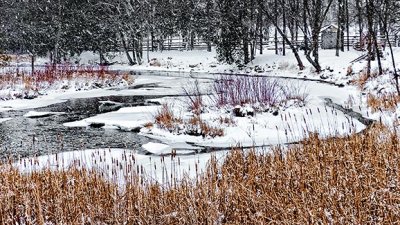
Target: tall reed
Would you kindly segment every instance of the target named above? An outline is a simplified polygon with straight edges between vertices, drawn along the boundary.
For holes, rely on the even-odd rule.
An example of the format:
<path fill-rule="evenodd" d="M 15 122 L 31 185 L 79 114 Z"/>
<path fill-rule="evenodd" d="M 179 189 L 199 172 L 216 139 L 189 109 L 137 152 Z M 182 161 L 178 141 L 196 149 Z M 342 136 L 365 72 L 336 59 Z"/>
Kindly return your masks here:
<path fill-rule="evenodd" d="M 135 175 L 127 177 L 123 187 L 105 179 L 99 172 L 73 168 L 63 171 L 46 170 L 24 174 L 6 164 L 0 172 L 0 224 L 42 224 L 46 222 L 53 224 L 224 224 L 394 224 L 400 223 L 400 167 L 400 149 L 398 131 L 388 130 L 378 124 L 361 133 L 339 138 L 320 139 L 316 133 L 298 144 L 285 148 L 275 148 L 272 152 L 262 153 L 253 151 L 234 150 L 229 153 L 221 165 L 215 158 L 210 160 L 207 169 L 195 179 L 183 179 L 166 186 L 155 182 L 150 182 Z"/>

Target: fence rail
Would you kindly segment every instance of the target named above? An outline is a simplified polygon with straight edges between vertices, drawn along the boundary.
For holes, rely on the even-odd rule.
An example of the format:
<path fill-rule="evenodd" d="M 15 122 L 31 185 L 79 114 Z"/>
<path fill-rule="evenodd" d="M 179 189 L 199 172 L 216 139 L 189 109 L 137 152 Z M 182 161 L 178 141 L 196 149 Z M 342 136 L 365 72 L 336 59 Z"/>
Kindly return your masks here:
<path fill-rule="evenodd" d="M 207 42 L 201 39 L 195 39 L 193 46 L 190 46 L 190 43 L 182 39 L 176 38 L 167 39 L 162 43 L 158 41 L 153 42 L 153 48 L 150 43 L 149 48 L 155 50 L 161 50 L 161 48 L 164 50 L 191 50 L 189 49 L 198 50 L 206 50 L 208 45 L 207 46 Z M 343 41 L 345 49 L 348 47 L 353 48 L 360 41 L 360 37 L 355 35 L 350 35 L 349 37 L 345 36 Z M 275 41 L 274 37 L 270 37 L 263 40 L 263 46 L 269 49 L 275 49 Z M 396 35 L 390 35 L 389 40 L 393 47 L 400 47 L 400 37 Z M 304 36 L 298 36 L 297 41 L 293 40 L 294 46 L 299 47 L 304 45 Z M 385 37 L 380 37 L 378 41 L 380 43 L 387 45 L 387 41 Z M 146 43 L 147 43 L 147 38 L 143 42 L 143 50 L 146 51 L 148 47 Z M 282 36 L 277 38 L 278 45 L 282 45 L 283 41 Z M 259 39 L 257 42 L 257 49 L 260 45 Z M 321 39 L 318 43 L 321 44 Z M 212 46 L 216 46 L 213 43 Z M 286 48 L 289 48 L 288 44 Z M 151 41 L 148 42 L 151 43 Z"/>

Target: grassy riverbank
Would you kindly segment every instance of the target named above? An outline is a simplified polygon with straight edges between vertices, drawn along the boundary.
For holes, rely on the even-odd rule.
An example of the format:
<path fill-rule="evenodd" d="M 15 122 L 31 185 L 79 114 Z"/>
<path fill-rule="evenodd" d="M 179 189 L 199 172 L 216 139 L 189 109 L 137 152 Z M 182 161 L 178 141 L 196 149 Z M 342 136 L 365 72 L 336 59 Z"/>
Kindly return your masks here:
<path fill-rule="evenodd" d="M 13 224 L 23 224 L 49 222 L 56 224 L 96 223 L 139 224 L 178 224 L 232 223 L 239 224 L 280 223 L 291 224 L 324 223 L 359 224 L 387 222 L 393 224 L 400 218 L 400 191 L 398 184 L 400 177 L 399 167 L 400 153 L 399 139 L 396 133 L 377 124 L 362 133 L 340 138 L 322 140 L 316 135 L 312 135 L 301 143 L 286 150 L 276 149 L 272 152 L 263 154 L 253 152 L 231 151 L 221 166 L 214 160 L 210 160 L 207 172 L 193 180 L 185 180 L 165 186 L 152 183 L 135 176 L 130 177 L 126 186 L 122 188 L 104 179 L 101 173 L 71 168 L 63 172 L 43 171 L 23 174 L 13 169 L 3 169 L 0 173 L 0 223 Z"/>

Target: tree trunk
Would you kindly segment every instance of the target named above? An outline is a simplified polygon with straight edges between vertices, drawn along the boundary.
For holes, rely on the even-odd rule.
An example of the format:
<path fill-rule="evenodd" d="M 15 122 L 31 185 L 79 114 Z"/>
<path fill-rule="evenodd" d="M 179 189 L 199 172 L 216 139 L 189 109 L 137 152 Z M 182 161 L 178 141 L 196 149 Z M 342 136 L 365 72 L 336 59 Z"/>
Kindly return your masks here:
<path fill-rule="evenodd" d="M 150 52 L 149 47 L 150 49 L 149 43 L 150 45 L 150 37 L 151 36 L 147 35 L 147 52 L 146 50 L 147 54 L 147 63 L 151 62 L 150 61 L 149 50 Z"/>
<path fill-rule="evenodd" d="M 258 3 L 263 11 L 270 21 L 273 21 L 275 28 L 285 40 L 288 44 L 292 51 L 297 61 L 299 69 L 302 70 L 304 69 L 304 65 L 298 53 L 297 49 L 287 37 L 279 27 L 275 20 L 273 20 L 272 16 L 268 13 L 262 5 L 261 0 L 259 0 Z"/>
<path fill-rule="evenodd" d="M 207 41 L 207 51 L 210 52 L 212 51 L 212 46 L 211 41 Z"/>
<path fill-rule="evenodd" d="M 168 36 L 168 49 L 170 52 L 171 48 L 172 40 L 172 36 Z"/>
<path fill-rule="evenodd" d="M 307 21 L 307 10 L 308 4 L 307 0 L 303 0 L 303 17 L 304 35 L 304 54 L 307 55 L 308 55 L 308 43 L 307 32 L 308 28 Z"/>
<path fill-rule="evenodd" d="M 346 10 L 346 25 L 347 41 L 347 51 L 350 51 L 350 38 L 349 34 L 350 36 L 349 31 L 350 33 L 349 28 L 349 13 L 348 4 L 348 0 L 344 0 L 346 1 L 346 6 L 345 4 Z"/>
<path fill-rule="evenodd" d="M 154 46 L 155 38 L 154 33 L 155 32 L 151 31 L 151 51 L 154 52 Z"/>
<path fill-rule="evenodd" d="M 250 1 L 251 11 L 250 20 L 253 25 L 251 27 L 250 47 L 250 61 L 253 61 L 255 58 L 255 51 L 257 43 L 258 19 L 259 18 L 255 16 L 255 7 L 254 0 L 252 0 Z"/>
<path fill-rule="evenodd" d="M 254 60 L 255 56 L 254 53 L 254 41 L 250 41 L 250 61 Z"/>
<path fill-rule="evenodd" d="M 249 57 L 249 45 L 246 35 L 243 41 L 243 48 L 244 60 L 244 64 L 248 64 L 250 62 Z"/>
<path fill-rule="evenodd" d="M 131 36 L 132 40 L 132 51 L 133 59 L 132 57 L 134 65 L 137 64 L 138 60 L 137 62 L 136 51 L 136 40 L 135 42 L 136 37 L 132 34 Z"/>
<path fill-rule="evenodd" d="M 298 45 L 299 27 L 299 20 L 295 19 L 295 41 L 296 45 Z M 296 12 L 300 13 L 300 0 L 297 0 L 296 3 Z"/>
<path fill-rule="evenodd" d="M 57 29 L 55 43 L 53 59 L 52 63 L 55 64 L 59 63 L 61 62 L 60 58 L 61 59 L 59 50 L 60 46 L 61 33 L 62 25 L 61 19 L 62 15 L 62 5 L 60 0 L 58 0 L 58 14 L 57 16 L 59 17 L 57 21 Z"/>
<path fill-rule="evenodd" d="M 142 64 L 143 54 L 143 38 L 141 34 L 142 33 L 137 33 L 136 35 L 137 37 L 136 42 L 137 40 L 137 45 L 136 43 L 137 49 L 136 48 L 137 57 L 137 62 L 140 66 Z"/>
<path fill-rule="evenodd" d="M 121 33 L 120 31 L 121 40 L 123 45 L 124 51 L 129 62 L 129 65 L 133 65 L 135 64 L 129 52 L 128 45 L 127 45 L 125 36 L 122 31 Z"/>
<path fill-rule="evenodd" d="M 134 62 L 140 65 L 142 62 L 143 51 L 143 47 L 142 38 L 140 33 L 135 33 L 137 34 L 132 36 L 133 42 L 133 52 Z"/>
<path fill-rule="evenodd" d="M 379 52 L 379 48 L 377 40 L 377 36 L 376 29 L 375 27 L 374 36 L 374 46 L 375 50 L 378 63 L 379 76 L 380 75 L 384 74 L 383 73 L 383 71 L 381 61 L 381 57 Z"/>
<path fill-rule="evenodd" d="M 277 55 L 279 54 L 278 49 L 278 35 L 277 28 L 275 28 L 275 36 L 274 34 L 275 42 L 275 54 Z M 275 11 L 275 22 L 274 24 L 278 25 L 278 18 L 277 14 L 278 16 L 277 9 L 277 0 L 274 1 L 275 5 L 274 3 Z"/>
<path fill-rule="evenodd" d="M 345 39 L 344 35 L 345 25 L 345 11 L 344 4 L 346 0 L 340 0 L 341 4 L 340 5 L 340 37 L 340 45 L 341 43 L 340 49 L 343 53 L 344 51 L 345 46 L 344 43 Z"/>
<path fill-rule="evenodd" d="M 286 12 L 285 5 L 285 1 L 283 0 L 283 6 L 282 4 L 283 10 L 283 32 L 285 36 L 286 34 L 286 15 L 285 10 Z M 285 43 L 285 41 L 283 37 L 282 38 L 282 55 L 284 55 L 285 57 L 286 53 L 285 48 L 286 48 Z"/>
<path fill-rule="evenodd" d="M 385 31 L 385 32 L 389 47 L 391 55 L 393 70 L 394 68 L 394 77 L 396 85 L 396 89 L 399 96 L 400 96 L 400 92 L 399 79 L 399 74 L 398 76 L 395 60 L 392 45 L 390 41 L 389 32 L 388 34 L 387 27 Z"/>
<path fill-rule="evenodd" d="M 362 14 L 363 10 L 360 3 L 361 3 L 361 0 L 356 0 L 356 5 L 358 12 L 358 19 L 359 35 L 359 41 L 360 47 L 362 50 L 363 46 L 363 31 L 362 18 Z"/>
<path fill-rule="evenodd" d="M 195 35 L 194 31 L 191 31 L 190 34 L 190 50 L 193 50 L 194 48 L 195 39 Z"/>
<path fill-rule="evenodd" d="M 259 18 L 258 17 L 259 27 L 259 46 L 260 50 L 259 52 L 261 56 L 263 53 L 263 25 L 262 14 L 262 10 L 260 10 L 258 14 Z"/>
<path fill-rule="evenodd" d="M 341 37 L 340 33 L 341 35 L 341 4 L 342 0 L 338 0 L 338 7 L 337 18 L 337 22 L 338 28 L 336 38 L 337 38 L 336 41 L 336 56 L 339 57 L 340 43 L 341 43 L 340 39 Z"/>
<path fill-rule="evenodd" d="M 366 0 L 366 4 L 368 28 L 368 39 L 367 48 L 368 52 L 367 71 L 367 77 L 370 77 L 371 75 L 371 62 L 373 58 L 372 48 L 373 22 L 373 7 L 371 3 L 371 0 Z"/>
<path fill-rule="evenodd" d="M 311 46 L 312 52 L 314 59 L 311 58 L 309 54 L 306 55 L 307 60 L 311 63 L 316 70 L 317 73 L 321 72 L 321 67 L 319 63 L 319 35 L 322 27 L 323 21 L 326 16 L 331 5 L 333 1 L 333 0 L 329 1 L 329 2 L 324 12 L 322 12 L 322 1 L 324 0 L 318 0 L 313 3 L 314 4 L 313 9 L 313 19 L 311 36 Z"/>
<path fill-rule="evenodd" d="M 378 15 L 383 25 L 382 29 L 385 35 L 386 40 L 389 46 L 389 47 L 391 58 L 393 68 L 394 76 L 395 83 L 396 89 L 398 96 L 400 96 L 400 88 L 399 79 L 399 75 L 397 71 L 395 59 L 393 51 L 392 43 L 390 41 L 389 33 L 387 24 L 387 20 L 383 19 L 381 14 Z"/>
<path fill-rule="evenodd" d="M 35 71 L 35 54 L 32 54 L 31 57 L 31 74 L 34 75 Z"/>
<path fill-rule="evenodd" d="M 108 60 L 106 58 L 102 49 L 99 50 L 100 60 L 100 65 L 105 66 L 109 64 Z"/>
<path fill-rule="evenodd" d="M 312 44 L 311 42 L 312 48 L 312 52 L 314 59 L 315 60 L 311 61 L 310 62 L 315 68 L 317 73 L 321 72 L 321 68 L 319 62 L 319 32 L 314 31 L 312 35 Z M 314 26 L 318 26 L 317 22 L 315 22 Z M 317 29 L 316 27 L 313 29 Z"/>

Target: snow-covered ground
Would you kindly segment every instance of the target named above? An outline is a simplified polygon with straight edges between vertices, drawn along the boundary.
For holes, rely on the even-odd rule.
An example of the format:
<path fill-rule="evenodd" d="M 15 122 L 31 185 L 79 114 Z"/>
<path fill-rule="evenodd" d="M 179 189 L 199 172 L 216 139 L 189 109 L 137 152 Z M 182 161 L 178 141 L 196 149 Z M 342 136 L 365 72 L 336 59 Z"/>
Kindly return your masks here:
<path fill-rule="evenodd" d="M 265 74 L 293 77 L 306 76 L 312 78 L 319 78 L 319 75 L 310 74 L 313 70 L 311 64 L 307 61 L 302 52 L 300 52 L 300 56 L 306 68 L 305 71 L 299 73 L 296 61 L 289 48 L 286 52 L 286 56 L 280 55 L 276 55 L 275 51 L 265 50 L 263 55 L 257 55 L 255 59 L 245 68 L 240 68 L 235 65 L 229 65 L 224 63 L 218 62 L 215 49 L 210 52 L 204 50 L 182 51 L 175 50 L 159 52 L 149 52 L 150 63 L 147 63 L 147 56 L 144 60 L 145 62 L 141 65 L 129 66 L 126 57 L 124 53 L 110 53 L 110 61 L 115 62 L 109 69 L 116 70 L 157 71 L 182 72 L 218 73 Z M 335 69 L 335 78 L 342 77 L 338 73 L 346 72 L 350 62 L 365 53 L 353 50 L 341 53 L 340 58 L 335 56 L 335 50 L 320 50 L 320 61 L 323 69 Z M 74 62 L 78 62 L 84 65 L 90 65 L 100 61 L 99 55 L 91 52 L 85 52 L 69 61 Z M 29 60 L 24 61 L 12 64 L 14 66 L 19 66 L 20 70 L 25 68 L 29 70 Z M 49 61 L 45 58 L 39 58 L 36 62 L 36 66 L 45 66 Z M 156 66 L 151 66 L 154 61 L 158 62 Z"/>
<path fill-rule="evenodd" d="M 107 179 L 123 184 L 133 178 L 138 174 L 144 181 L 151 182 L 155 181 L 166 184 L 173 180 L 178 181 L 185 177 L 194 178 L 202 173 L 211 157 L 216 157 L 220 163 L 227 152 L 219 152 L 211 154 L 203 154 L 184 156 L 178 156 L 174 157 L 168 156 L 163 157 L 138 154 L 133 150 L 119 149 L 92 149 L 90 150 L 68 152 L 32 158 L 25 158 L 17 161 L 12 165 L 24 172 L 28 172 L 46 169 L 51 169 L 58 170 L 67 169 L 71 167 L 94 169 L 101 173 Z M 148 146 L 150 148 L 159 149 L 159 145 Z"/>
<path fill-rule="evenodd" d="M 65 168 L 77 160 L 83 165 L 108 173 L 108 177 L 123 182 L 127 175 L 124 169 L 113 173 L 109 168 L 119 168 L 114 164 L 125 154 L 135 157 L 134 169 L 142 165 L 147 179 L 154 179 L 160 182 L 165 182 L 166 177 L 170 177 L 172 168 L 177 179 L 186 173 L 190 177 L 194 178 L 197 174 L 205 169 L 208 160 L 213 156 L 209 153 L 191 154 L 198 149 L 192 145 L 222 147 L 241 145 L 245 146 L 278 144 L 300 140 L 305 137 L 307 131 L 319 132 L 321 136 L 346 134 L 359 131 L 365 127 L 359 122 L 344 115 L 343 113 L 324 106 L 324 98 L 331 98 L 335 103 L 344 104 L 352 96 L 357 96 L 357 90 L 351 87 L 341 88 L 327 84 L 305 81 L 304 83 L 309 91 L 310 97 L 306 107 L 300 108 L 293 107 L 281 112 L 277 117 L 269 113 L 260 113 L 253 117 L 234 118 L 236 125 L 223 127 L 225 132 L 224 137 L 206 138 L 173 134 L 161 129 L 155 128 L 150 130 L 143 127 L 141 134 L 154 138 L 163 143 L 144 143 L 143 149 L 155 155 L 149 156 L 137 153 L 134 149 L 88 150 L 72 153 L 68 152 L 50 156 L 42 156 L 37 159 L 27 159 L 16 164 L 25 171 L 41 168 L 58 168 L 54 166 L 62 162 L 61 168 Z M 161 106 L 141 106 L 137 107 L 126 107 L 114 112 L 104 113 L 84 120 L 64 124 L 68 126 L 88 126 L 93 123 L 105 123 L 103 129 L 113 129 L 132 130 L 154 121 L 154 117 Z M 187 107 L 185 97 L 164 97 L 152 100 L 163 103 L 168 102 L 174 105 L 174 110 L 178 113 L 184 114 Z M 99 96 L 118 93 L 122 95 L 131 94 L 141 95 L 149 92 L 149 90 L 137 89 L 132 94 L 132 90 L 99 90 L 86 92 L 84 96 Z M 202 114 L 203 119 L 211 124 L 220 116 L 229 116 L 231 114 L 217 110 Z M 143 84 L 154 81 L 152 76 L 138 76 L 137 80 Z M 226 151 L 215 153 L 219 160 L 223 160 Z M 175 150 L 178 158 L 172 160 L 170 156 L 162 156 L 173 152 Z M 93 158 L 94 151 L 98 155 L 104 155 L 103 160 Z M 72 94 L 64 98 L 72 98 L 81 96 Z M 29 115 L 39 115 L 40 113 L 32 111 Z M 163 87 L 168 87 L 168 83 L 163 83 Z M 26 103 L 25 107 L 35 107 Z M 175 93 L 182 92 L 180 87 Z M 175 85 L 173 80 L 168 80 L 172 82 L 171 86 Z M 178 161 L 180 166 L 176 168 Z M 188 145 L 188 141 L 192 146 Z"/>
<path fill-rule="evenodd" d="M 61 93 L 54 93 L 31 100 L 20 99 L 0 102 L 0 111 L 35 108 L 65 101 L 72 98 L 118 95 L 135 95 L 158 96 L 153 102 L 167 103 L 173 106 L 173 112 L 186 120 L 194 116 L 187 109 L 187 96 L 161 97 L 167 95 L 184 95 L 183 88 L 197 78 L 203 91 L 208 94 L 217 73 L 260 75 L 267 75 L 273 77 L 305 78 L 313 80 L 322 80 L 345 85 L 340 87 L 314 81 L 302 81 L 307 88 L 310 96 L 305 107 L 290 107 L 282 109 L 277 116 L 270 113 L 258 113 L 253 117 L 234 117 L 234 124 L 222 124 L 217 120 L 221 117 L 232 117 L 231 113 L 224 109 L 210 107 L 200 115 L 201 119 L 224 130 L 224 136 L 214 138 L 188 135 L 183 133 L 172 133 L 157 126 L 143 126 L 154 122 L 154 118 L 161 106 L 126 107 L 114 112 L 105 113 L 79 121 L 63 124 L 69 127 L 84 127 L 94 123 L 104 125 L 103 129 L 140 130 L 140 134 L 150 137 L 162 143 L 149 142 L 142 145 L 143 149 L 155 155 L 149 156 L 141 155 L 132 150 L 111 149 L 90 150 L 47 156 L 42 156 L 37 159 L 26 159 L 16 164 L 24 170 L 37 169 L 54 165 L 62 160 L 63 168 L 78 159 L 83 164 L 91 168 L 107 168 L 107 165 L 114 165 L 127 155 L 135 160 L 136 165 L 143 166 L 147 175 L 161 182 L 165 182 L 165 173 L 171 173 L 179 161 L 179 177 L 188 172 L 191 177 L 195 177 L 194 169 L 203 170 L 211 154 L 189 154 L 201 147 L 257 146 L 274 145 L 302 140 L 310 132 L 317 132 L 321 136 L 343 135 L 362 130 L 366 127 L 358 121 L 338 111 L 325 106 L 325 98 L 331 99 L 336 103 L 361 113 L 363 116 L 378 120 L 382 117 L 389 124 L 398 117 L 399 107 L 395 113 L 373 113 L 366 107 L 364 90 L 348 84 L 365 67 L 365 62 L 349 63 L 364 53 L 355 51 L 341 52 L 341 57 L 335 57 L 335 50 L 320 50 L 320 60 L 324 71 L 320 74 L 314 73 L 312 68 L 303 57 L 306 67 L 305 71 L 298 71 L 293 55 L 287 50 L 287 56 L 275 55 L 273 51 L 266 51 L 264 55 L 258 57 L 245 68 L 218 63 L 215 57 L 215 52 L 199 51 L 186 52 L 176 51 L 168 51 L 151 53 L 150 58 L 159 62 L 161 66 L 152 66 L 146 63 L 139 66 L 127 66 L 123 54 L 117 54 L 113 60 L 120 63 L 111 67 L 112 70 L 131 70 L 142 71 L 142 75 L 136 75 L 134 84 L 137 88 L 128 89 L 108 88 L 76 92 L 71 90 Z M 86 53 L 76 60 L 83 64 L 97 61 L 96 54 Z M 384 87 L 391 79 L 390 75 L 385 76 L 376 84 L 369 88 Z M 177 149 L 178 159 L 171 161 L 171 157 L 162 155 L 173 153 Z M 222 160 L 225 152 L 217 152 L 217 156 Z M 384 67 L 390 68 L 390 62 L 384 61 Z M 396 56 L 400 55 L 400 49 L 395 49 Z M 396 63 L 400 65 L 400 57 L 396 57 Z M 0 123 L 9 119 L 0 119 Z M 122 176 L 128 175 L 122 170 Z M 289 79 L 282 82 L 293 82 Z M 377 67 L 374 63 L 373 70 Z M 159 168 L 156 172 L 153 168 Z"/>
<path fill-rule="evenodd" d="M 0 123 L 13 119 L 11 118 L 0 118 Z"/>
<path fill-rule="evenodd" d="M 234 125 L 230 124 L 221 124 L 219 118 L 231 118 L 232 114 L 225 109 L 214 108 L 210 107 L 206 112 L 201 114 L 202 120 L 215 127 L 223 127 L 225 136 L 212 138 L 208 137 L 195 136 L 179 133 L 172 133 L 166 130 L 157 127 L 149 128 L 142 128 L 140 134 L 159 140 L 167 144 L 186 143 L 191 143 L 197 146 L 217 147 L 244 146 L 255 146 L 273 145 L 298 141 L 304 138 L 308 132 L 319 132 L 322 136 L 335 135 L 342 135 L 362 130 L 364 126 L 356 120 L 348 117 L 341 112 L 325 107 L 324 99 L 329 98 L 339 104 L 344 105 L 350 96 L 355 96 L 358 92 L 353 88 L 341 88 L 326 84 L 307 81 L 302 81 L 303 85 L 307 86 L 309 91 L 310 97 L 307 103 L 306 107 L 289 107 L 276 116 L 271 113 L 258 113 L 253 117 L 236 117 L 232 118 Z M 90 124 L 99 123 L 105 124 L 106 128 L 117 128 L 125 130 L 134 130 L 143 126 L 149 123 L 154 123 L 156 114 L 162 106 L 141 107 L 133 107 L 123 108 L 117 111 L 98 115 L 84 120 L 65 124 L 66 126 L 75 127 L 89 126 Z M 152 100 L 162 103 L 167 103 L 171 104 L 175 115 L 179 115 L 184 119 L 188 120 L 194 115 L 187 110 L 187 97 L 169 97 L 166 98 Z M 289 80 L 283 80 L 286 82 L 292 82 Z"/>

